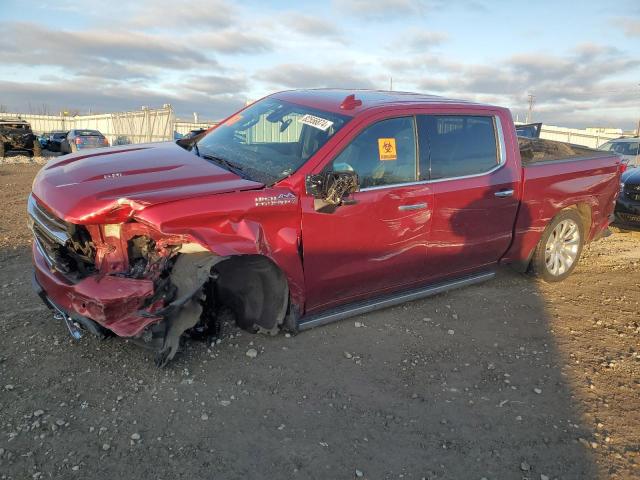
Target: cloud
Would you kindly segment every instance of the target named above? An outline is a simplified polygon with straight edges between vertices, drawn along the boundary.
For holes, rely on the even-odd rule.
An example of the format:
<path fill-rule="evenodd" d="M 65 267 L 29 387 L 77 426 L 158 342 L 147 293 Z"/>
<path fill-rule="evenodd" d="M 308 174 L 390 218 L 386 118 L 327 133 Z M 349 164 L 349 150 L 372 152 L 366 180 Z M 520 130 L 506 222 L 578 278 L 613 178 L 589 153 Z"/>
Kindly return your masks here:
<path fill-rule="evenodd" d="M 319 17 L 295 12 L 291 12 L 284 15 L 283 23 L 293 30 L 303 35 L 316 38 L 320 37 L 334 39 L 343 40 L 342 31 L 336 27 L 336 23 Z"/>
<path fill-rule="evenodd" d="M 258 72 L 255 77 L 259 81 L 272 85 L 276 88 L 282 87 L 287 88 L 321 88 L 325 87 L 342 88 L 376 88 L 376 84 L 369 78 L 358 72 L 349 64 L 342 63 L 325 66 L 312 67 L 305 64 L 281 64 Z"/>
<path fill-rule="evenodd" d="M 55 30 L 31 23 L 15 23 L 1 22 L 0 27 L 0 38 L 3 38 L 3 47 L 0 51 L 0 63 L 5 64 L 24 65 L 28 66 L 41 64 L 72 68 L 77 71 L 90 73 L 94 69 L 99 70 L 113 78 L 139 78 L 147 76 L 142 70 L 142 66 L 175 69 L 184 69 L 206 62 L 210 64 L 216 60 L 196 49 L 174 42 L 167 42 L 166 38 L 150 34 L 119 31 L 73 31 Z"/>
<path fill-rule="evenodd" d="M 415 85 L 420 91 L 508 106 L 522 118 L 529 93 L 536 94 L 535 118 L 557 124 L 564 122 L 568 125 L 576 126 L 594 124 L 604 125 L 608 119 L 618 117 L 629 125 L 633 124 L 633 118 L 637 116 L 638 90 L 634 81 L 624 80 L 625 76 L 640 68 L 640 59 L 625 54 L 615 47 L 597 44 L 580 44 L 564 55 L 555 55 L 539 53 L 522 53 L 498 60 L 490 64 L 471 64 L 450 61 L 438 55 L 428 54 L 410 56 L 397 61 L 395 65 L 402 73 L 394 76 L 394 80 Z"/>
<path fill-rule="evenodd" d="M 172 104 L 178 117 L 189 118 L 192 112 L 199 112 L 201 117 L 211 120 L 217 120 L 225 117 L 242 107 L 246 99 L 244 95 L 224 94 L 208 94 L 193 92 L 164 93 L 144 88 L 135 87 L 111 86 L 107 84 L 89 84 L 83 81 L 33 82 L 16 82 L 0 81 L 0 104 L 7 105 L 10 110 L 25 113 L 24 105 L 47 105 L 50 112 L 56 112 L 66 109 L 77 109 L 84 113 L 91 112 L 107 112 L 137 110 L 143 105 L 158 107 L 166 103 Z"/>
<path fill-rule="evenodd" d="M 199 29 L 204 26 L 212 29 L 228 27 L 233 24 L 236 18 L 236 7 L 224 0 L 182 0 L 178 3 L 174 0 L 147 0 L 134 5 L 135 10 L 129 21 L 125 20 L 126 24 L 139 28 L 162 29 L 172 29 L 176 27 L 183 29 Z"/>
<path fill-rule="evenodd" d="M 334 0 L 333 3 L 338 9 L 354 14 L 365 17 L 385 19 L 384 18 L 396 17 L 409 14 L 422 14 L 428 6 L 429 2 L 422 0 Z"/>
<path fill-rule="evenodd" d="M 336 9 L 353 15 L 357 17 L 363 17 L 380 20 L 398 19 L 405 20 L 414 16 L 423 16 L 428 13 L 433 12 L 440 12 L 446 9 L 449 10 L 457 8 L 467 11 L 471 11 L 479 13 L 485 13 L 489 11 L 489 8 L 485 2 L 476 0 L 460 0 L 456 2 L 452 2 L 448 0 L 333 0 L 333 5 Z"/>
<path fill-rule="evenodd" d="M 401 50 L 413 52 L 424 52 L 432 48 L 440 45 L 444 43 L 449 39 L 449 35 L 443 32 L 412 28 L 403 33 L 403 35 L 397 40 L 393 42 L 393 50 L 396 51 Z"/>
<path fill-rule="evenodd" d="M 209 96 L 217 96 L 223 94 L 231 94 L 236 95 L 245 92 L 248 88 L 248 82 L 246 78 L 237 78 L 225 76 L 213 75 L 195 75 L 190 77 L 178 87 L 180 91 L 188 90 Z"/>
<path fill-rule="evenodd" d="M 631 18 L 615 17 L 611 19 L 610 23 L 618 28 L 621 27 L 625 34 L 630 37 L 640 37 L 640 20 L 635 19 Z"/>
<path fill-rule="evenodd" d="M 255 54 L 268 52 L 273 49 L 273 42 L 265 35 L 260 35 L 256 33 L 245 33 L 239 30 L 233 29 L 227 29 L 218 31 L 201 33 L 188 37 L 188 43 L 192 45 L 197 45 L 201 49 L 210 50 L 218 53 L 231 54 Z"/>

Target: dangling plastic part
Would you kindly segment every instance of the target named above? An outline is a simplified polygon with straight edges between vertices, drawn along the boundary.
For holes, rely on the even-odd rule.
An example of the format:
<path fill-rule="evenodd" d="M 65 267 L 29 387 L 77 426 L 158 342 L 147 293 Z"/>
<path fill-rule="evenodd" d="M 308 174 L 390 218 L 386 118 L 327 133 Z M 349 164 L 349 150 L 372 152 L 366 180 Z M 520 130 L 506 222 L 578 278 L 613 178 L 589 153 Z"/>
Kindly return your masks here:
<path fill-rule="evenodd" d="M 346 110 L 351 110 L 357 107 L 362 105 L 362 101 L 360 99 L 356 99 L 354 94 L 350 94 L 344 99 L 340 106 L 341 109 Z"/>

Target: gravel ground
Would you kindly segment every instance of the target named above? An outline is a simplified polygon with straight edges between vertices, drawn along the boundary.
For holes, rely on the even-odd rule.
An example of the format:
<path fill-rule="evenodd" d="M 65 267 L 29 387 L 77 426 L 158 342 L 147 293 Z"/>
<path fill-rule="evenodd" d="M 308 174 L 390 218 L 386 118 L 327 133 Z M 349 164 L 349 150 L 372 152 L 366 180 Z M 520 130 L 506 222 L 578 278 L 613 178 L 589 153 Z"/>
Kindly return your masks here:
<path fill-rule="evenodd" d="M 640 234 L 620 232 L 587 248 L 575 273 L 562 284 L 547 285 L 504 269 L 491 282 L 359 317 L 296 335 L 271 337 L 255 336 L 230 328 L 220 344 L 190 343 L 164 371 L 154 367 L 151 353 L 120 339 L 73 341 L 30 290 L 30 237 L 25 224 L 25 200 L 38 165 L 0 165 L 2 214 L 0 226 L 0 479 L 52 478 L 257 479 L 400 479 L 627 479 L 640 477 L 640 317 Z"/>

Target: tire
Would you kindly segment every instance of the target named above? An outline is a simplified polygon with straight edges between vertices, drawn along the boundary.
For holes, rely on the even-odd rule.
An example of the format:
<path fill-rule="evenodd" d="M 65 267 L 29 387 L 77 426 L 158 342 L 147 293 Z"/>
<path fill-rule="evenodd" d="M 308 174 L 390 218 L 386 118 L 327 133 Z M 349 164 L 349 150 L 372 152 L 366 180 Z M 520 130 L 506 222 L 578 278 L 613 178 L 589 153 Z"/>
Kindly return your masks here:
<path fill-rule="evenodd" d="M 545 230 L 534 252 L 531 262 L 531 272 L 547 282 L 558 282 L 563 280 L 571 274 L 578 262 L 583 248 L 585 235 L 581 218 L 575 210 L 567 210 L 558 214 L 550 223 Z"/>

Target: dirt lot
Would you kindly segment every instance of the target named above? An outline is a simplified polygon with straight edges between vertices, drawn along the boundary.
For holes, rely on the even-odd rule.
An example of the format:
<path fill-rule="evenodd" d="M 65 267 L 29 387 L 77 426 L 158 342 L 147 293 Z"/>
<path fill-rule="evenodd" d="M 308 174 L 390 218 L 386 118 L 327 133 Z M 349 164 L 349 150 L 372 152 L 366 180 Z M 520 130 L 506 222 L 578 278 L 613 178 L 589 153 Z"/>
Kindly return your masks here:
<path fill-rule="evenodd" d="M 219 345 L 192 343 L 164 370 L 155 369 L 150 353 L 120 339 L 73 341 L 30 290 L 30 237 L 25 224 L 25 200 L 38 165 L 5 165 L 0 167 L 2 213 L 0 232 L 0 479 L 50 478 L 264 479 L 383 479 L 541 479 L 640 478 L 640 235 L 620 232 L 587 248 L 575 274 L 562 284 L 546 285 L 505 269 L 487 283 L 345 321 L 290 337 L 269 338 L 231 331 Z M 255 359 L 245 355 L 251 347 L 259 352 Z"/>

